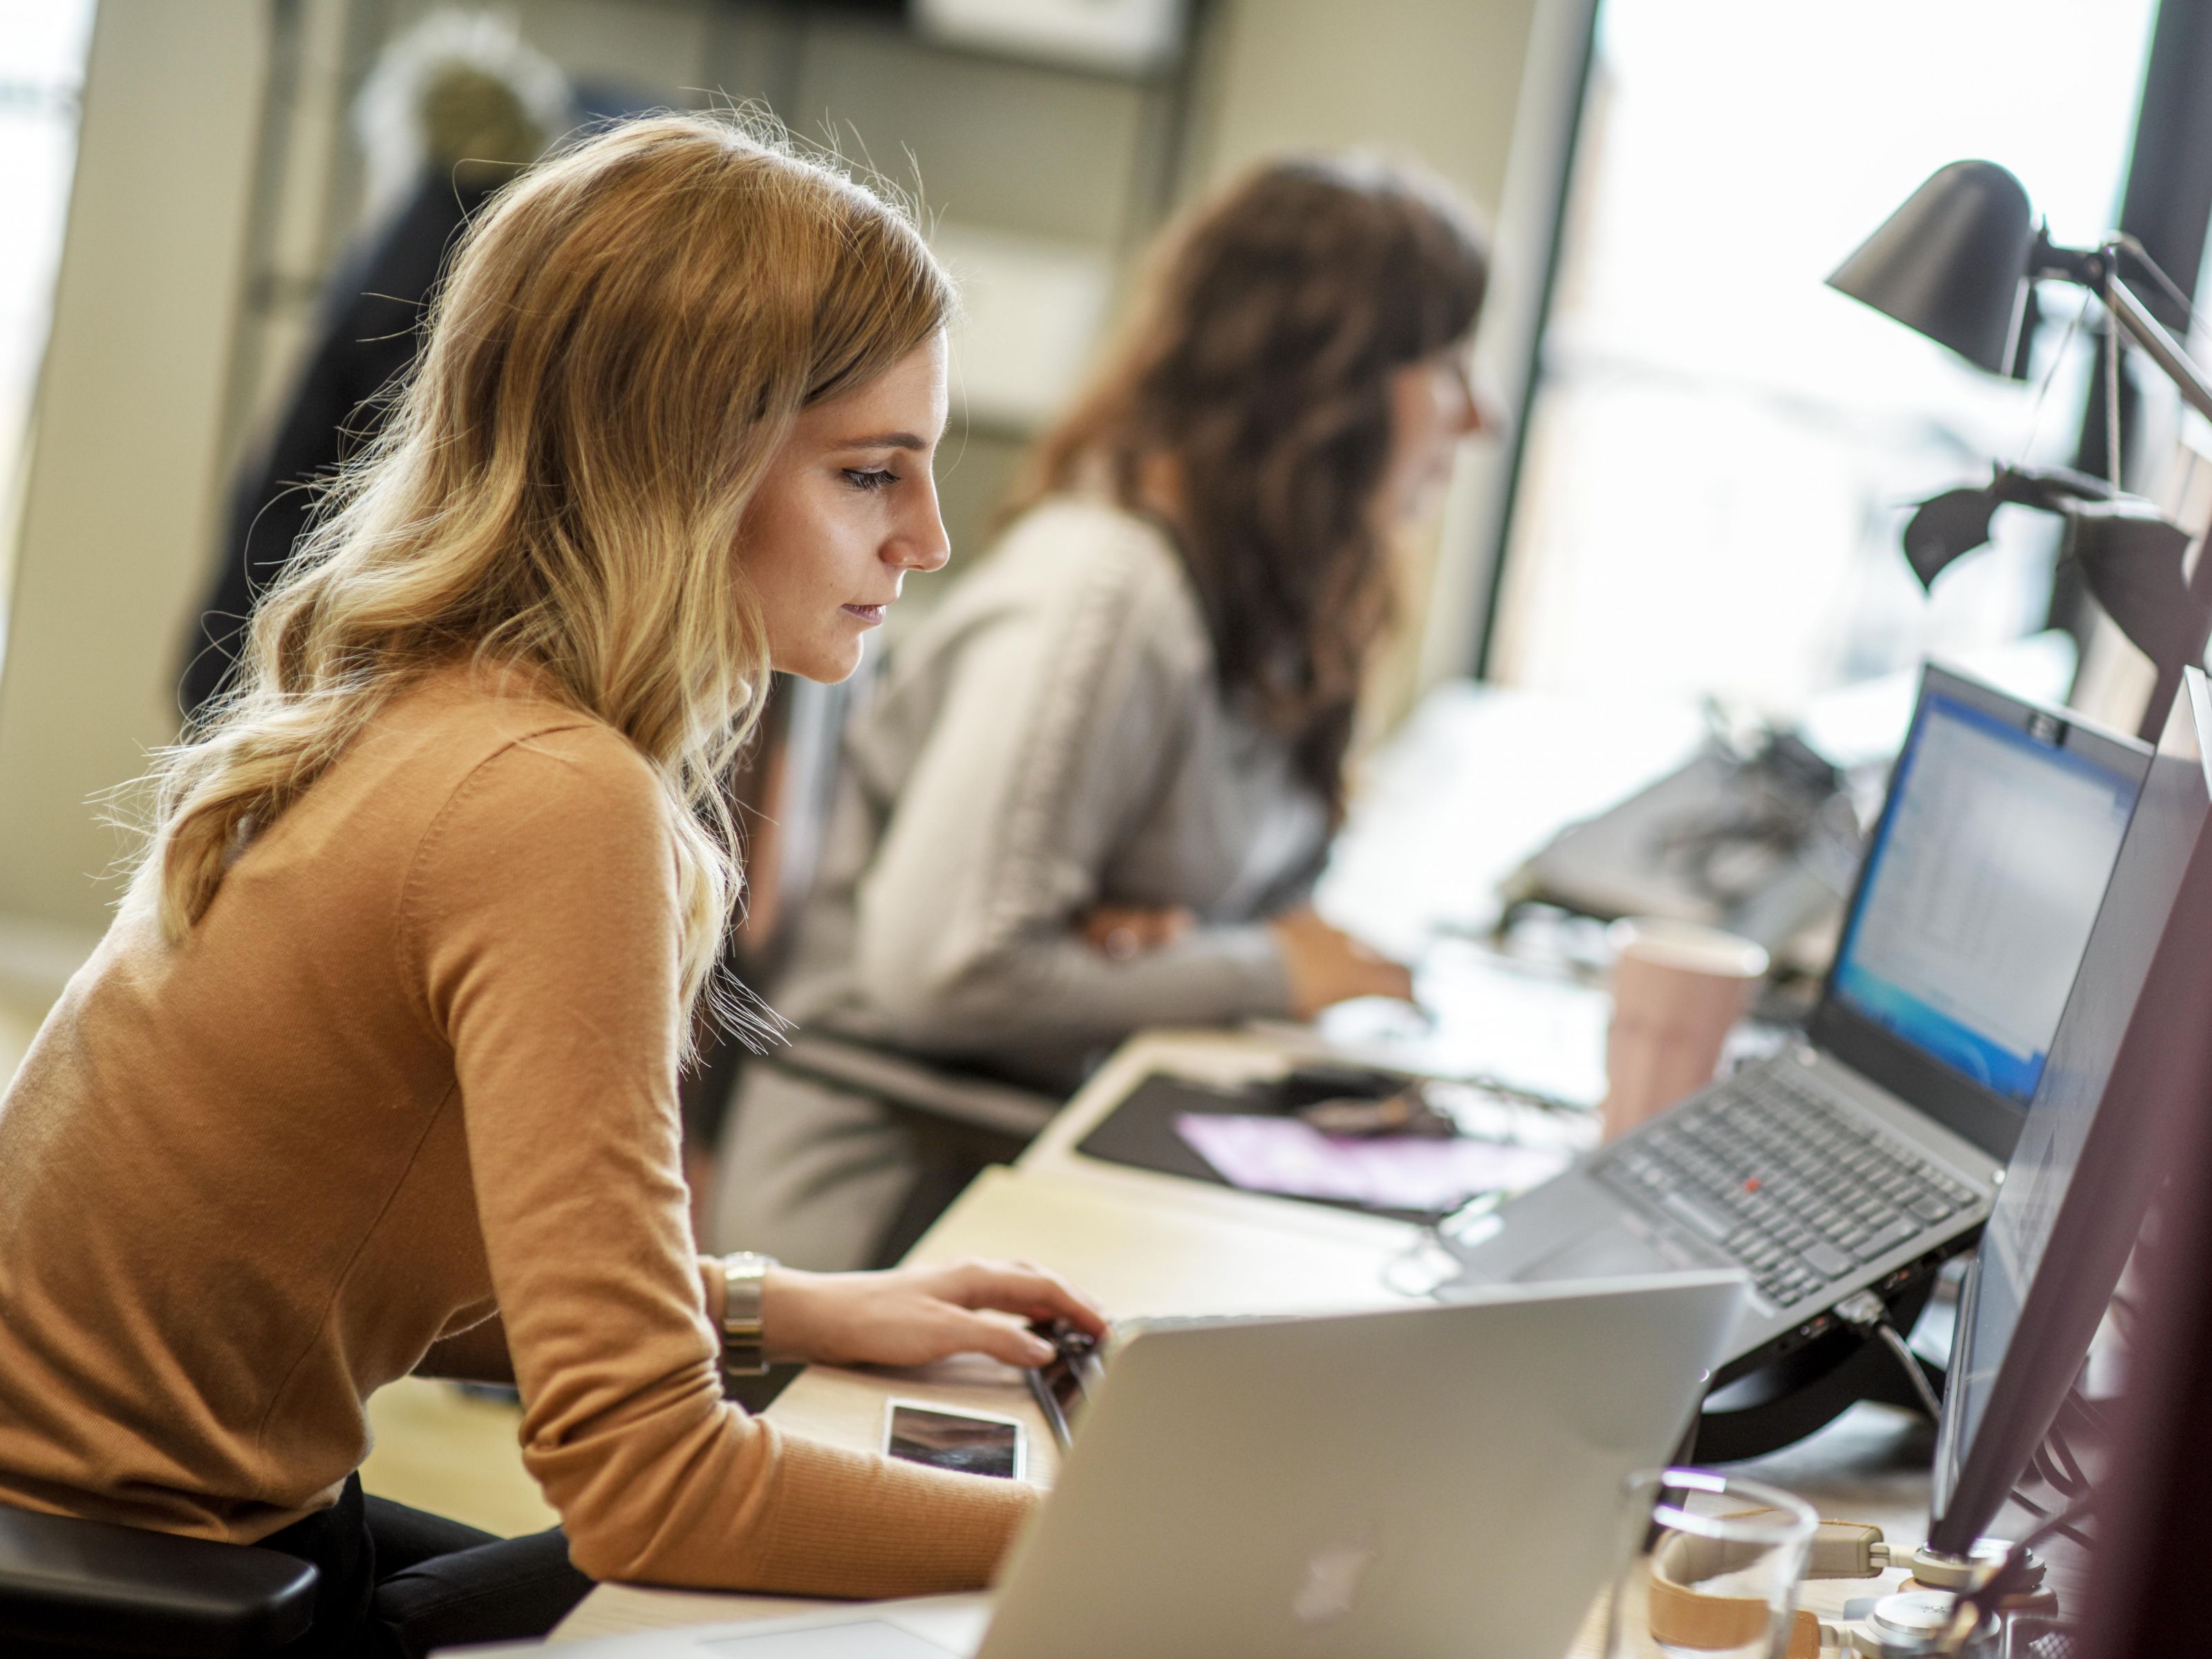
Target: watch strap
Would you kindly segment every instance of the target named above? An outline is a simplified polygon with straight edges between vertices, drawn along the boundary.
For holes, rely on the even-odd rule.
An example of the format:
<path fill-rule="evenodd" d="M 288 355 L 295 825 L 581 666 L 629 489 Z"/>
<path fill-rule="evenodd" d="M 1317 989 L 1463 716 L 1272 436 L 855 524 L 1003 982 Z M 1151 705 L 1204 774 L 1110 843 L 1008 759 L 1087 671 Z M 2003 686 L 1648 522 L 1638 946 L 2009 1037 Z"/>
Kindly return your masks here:
<path fill-rule="evenodd" d="M 763 1306 L 765 1273 L 778 1264 L 775 1258 L 750 1252 L 738 1252 L 723 1257 L 724 1302 L 721 1322 L 721 1369 L 726 1378 L 760 1376 L 768 1370 L 763 1341 Z"/>

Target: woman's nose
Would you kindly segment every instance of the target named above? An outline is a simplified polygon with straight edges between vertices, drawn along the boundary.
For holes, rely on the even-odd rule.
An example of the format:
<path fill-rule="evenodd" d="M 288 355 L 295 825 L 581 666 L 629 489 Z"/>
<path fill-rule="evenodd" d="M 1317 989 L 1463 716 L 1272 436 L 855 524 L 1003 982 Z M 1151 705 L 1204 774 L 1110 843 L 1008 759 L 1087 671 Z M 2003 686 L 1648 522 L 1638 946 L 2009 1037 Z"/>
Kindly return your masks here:
<path fill-rule="evenodd" d="M 942 568 L 949 561 L 951 547 L 933 485 L 917 505 L 910 521 L 902 525 L 890 549 L 891 561 L 902 568 L 926 574 Z"/>
<path fill-rule="evenodd" d="M 1462 381 L 1463 401 L 1456 427 L 1460 434 L 1468 436 L 1493 433 L 1500 429 L 1504 418 L 1502 406 L 1485 380 L 1480 376 L 1470 372 Z"/>

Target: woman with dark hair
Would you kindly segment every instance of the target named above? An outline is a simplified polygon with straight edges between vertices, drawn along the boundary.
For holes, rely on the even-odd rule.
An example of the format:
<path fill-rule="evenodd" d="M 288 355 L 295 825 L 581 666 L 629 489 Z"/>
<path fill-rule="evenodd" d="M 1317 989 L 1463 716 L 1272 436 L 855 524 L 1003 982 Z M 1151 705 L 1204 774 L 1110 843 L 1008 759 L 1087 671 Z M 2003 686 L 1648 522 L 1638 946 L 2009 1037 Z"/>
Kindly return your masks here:
<path fill-rule="evenodd" d="M 1487 283 L 1483 241 L 1462 210 L 1428 181 L 1378 163 L 1310 160 L 1265 166 L 1202 209 L 1167 241 L 1133 325 L 1085 397 L 1042 444 L 999 546 L 901 650 L 851 732 L 819 876 L 776 1004 L 807 1030 L 1065 1094 L 1098 1053 L 1142 1026 L 1310 1015 L 1351 996 L 1408 994 L 1408 975 L 1316 918 L 1305 899 L 1343 810 L 1346 757 L 1362 682 L 1395 612 L 1392 532 L 1434 506 L 1459 441 L 1483 425 L 1469 379 L 1469 347 Z M 807 1267 L 852 1267 L 896 1255 L 974 1170 L 974 1150 L 945 1143 L 897 1111 L 770 1057 L 748 1068 L 724 1154 L 715 1225 L 720 1239 Z"/>

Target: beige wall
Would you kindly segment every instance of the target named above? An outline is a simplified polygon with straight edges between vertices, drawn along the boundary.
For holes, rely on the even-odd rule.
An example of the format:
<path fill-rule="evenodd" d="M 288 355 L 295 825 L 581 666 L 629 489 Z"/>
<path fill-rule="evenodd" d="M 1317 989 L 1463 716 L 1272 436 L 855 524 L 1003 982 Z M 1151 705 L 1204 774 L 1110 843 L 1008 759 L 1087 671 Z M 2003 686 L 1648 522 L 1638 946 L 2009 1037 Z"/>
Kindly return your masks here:
<path fill-rule="evenodd" d="M 89 929 L 102 927 L 113 886 L 99 879 L 120 850 L 117 838 L 97 824 L 90 798 L 143 770 L 146 750 L 174 736 L 173 678 L 188 593 L 201 585 L 219 486 L 218 451 L 264 71 L 266 0 L 102 0 L 92 45 L 72 204 L 37 413 L 0 680 L 0 913 Z"/>
<path fill-rule="evenodd" d="M 1284 150 L 1368 146 L 1419 158 L 1460 186 L 1488 214 L 1496 215 L 1502 195 L 1536 0 L 1227 0 L 1195 161 L 1205 181 L 1217 181 L 1256 157 Z"/>

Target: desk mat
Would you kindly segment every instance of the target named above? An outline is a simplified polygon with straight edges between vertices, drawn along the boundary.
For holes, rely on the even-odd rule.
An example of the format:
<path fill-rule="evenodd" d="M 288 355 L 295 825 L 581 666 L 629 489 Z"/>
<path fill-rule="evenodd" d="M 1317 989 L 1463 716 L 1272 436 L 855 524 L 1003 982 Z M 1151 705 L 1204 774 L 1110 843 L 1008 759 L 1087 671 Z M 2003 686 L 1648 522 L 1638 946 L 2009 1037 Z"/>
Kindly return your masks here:
<path fill-rule="evenodd" d="M 1176 1118 L 1182 1114 L 1234 1115 L 1284 1115 L 1298 1104 L 1279 1083 L 1264 1082 L 1235 1091 L 1158 1073 L 1149 1075 L 1077 1146 L 1080 1154 L 1099 1160 L 1172 1175 L 1237 1190 L 1176 1131 Z M 1384 1208 L 1338 1200 L 1267 1194 L 1285 1202 L 1313 1204 L 1419 1224 L 1434 1220 L 1433 1212 Z"/>

